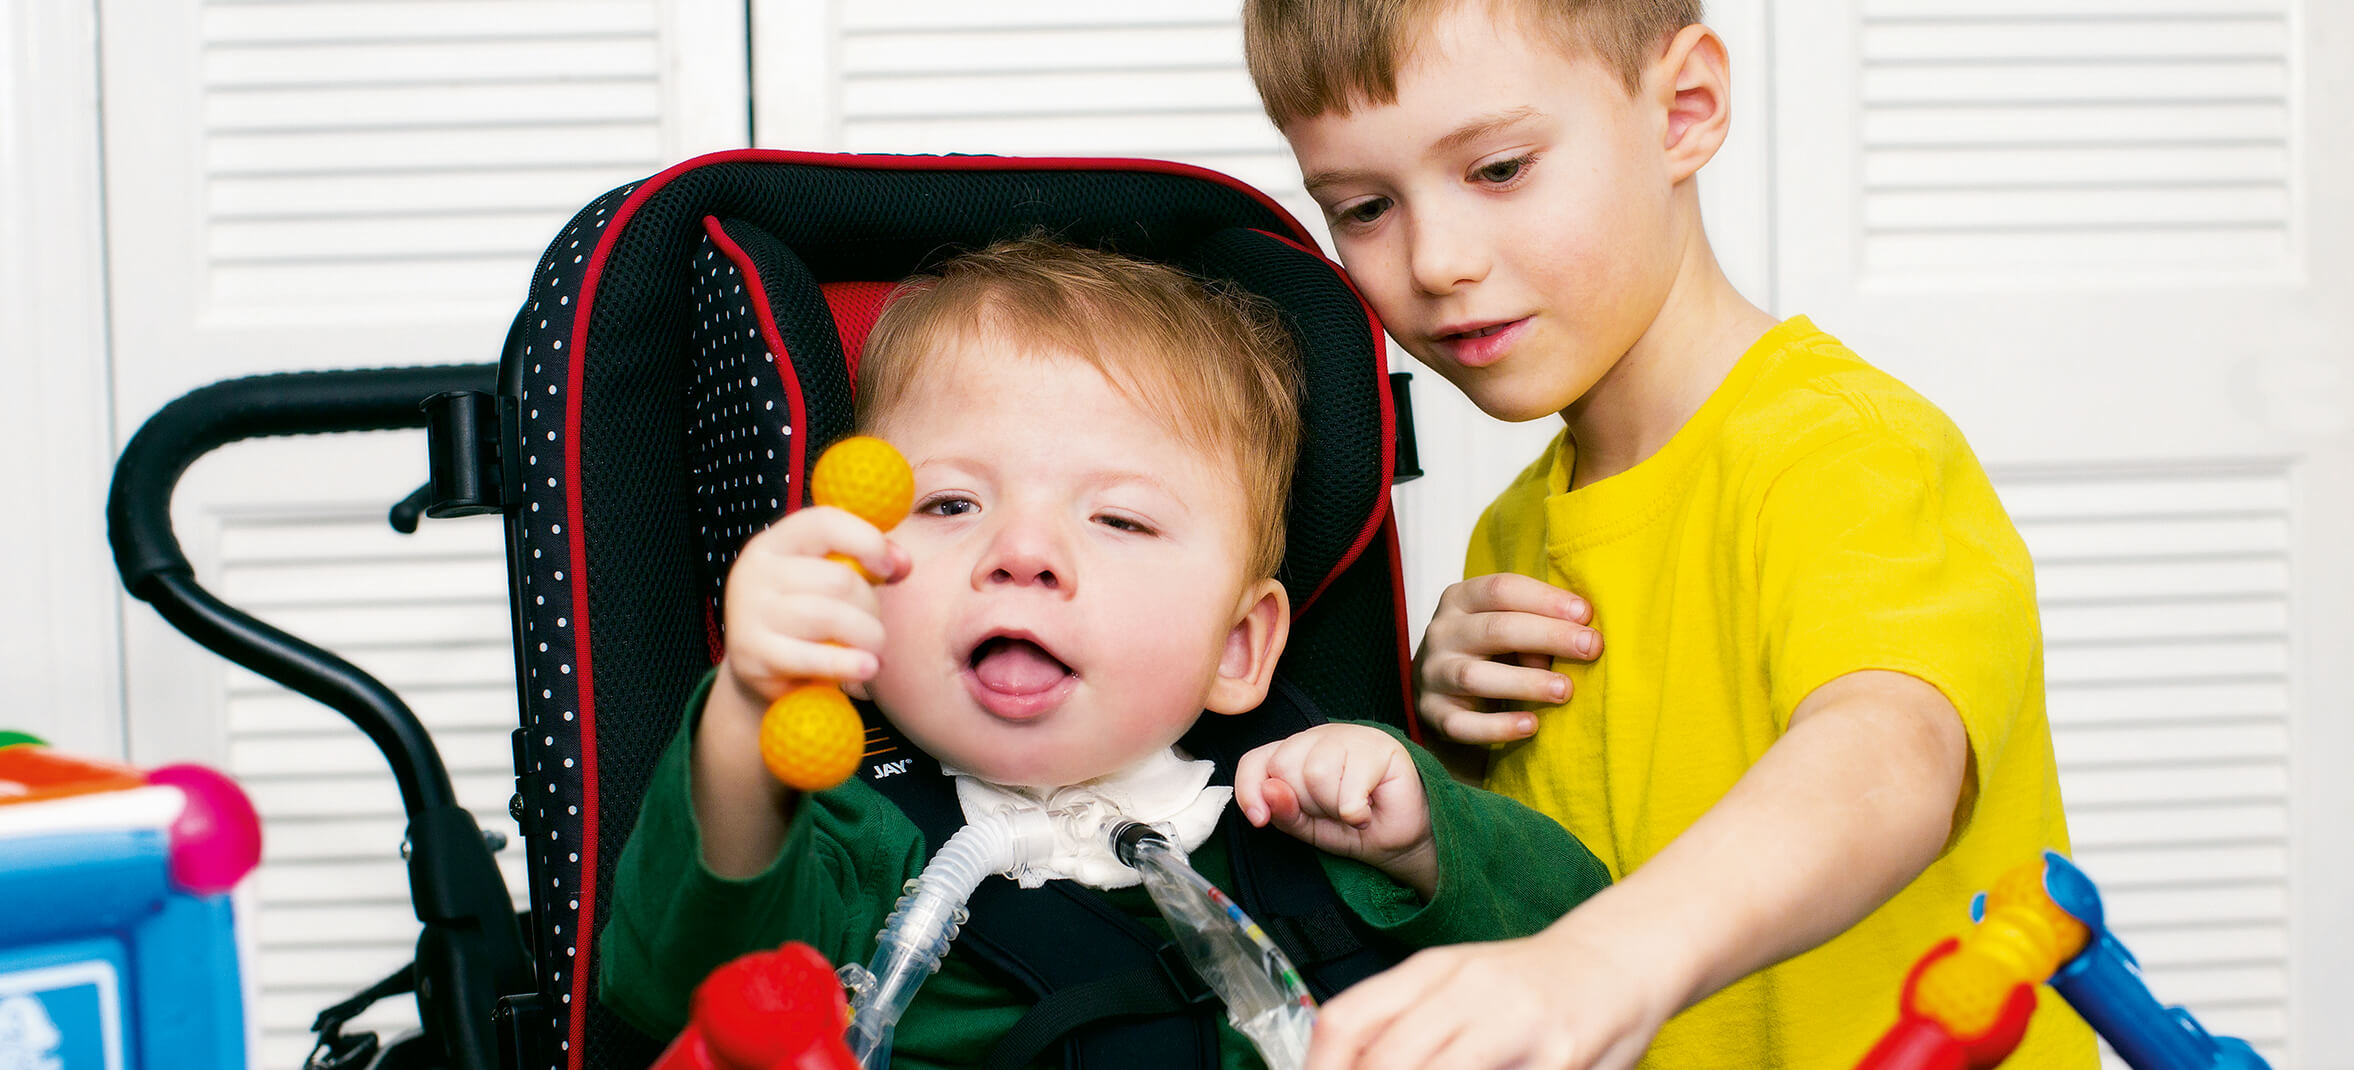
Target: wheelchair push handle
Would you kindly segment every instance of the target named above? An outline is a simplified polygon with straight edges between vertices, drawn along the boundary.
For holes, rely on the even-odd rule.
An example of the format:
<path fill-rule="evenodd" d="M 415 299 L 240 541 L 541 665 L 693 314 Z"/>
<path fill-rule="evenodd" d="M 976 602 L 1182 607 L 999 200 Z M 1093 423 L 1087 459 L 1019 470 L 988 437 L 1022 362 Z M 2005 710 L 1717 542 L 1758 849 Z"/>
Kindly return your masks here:
<path fill-rule="evenodd" d="M 424 427 L 422 401 L 447 391 L 488 389 L 496 380 L 497 365 L 482 364 L 260 375 L 228 380 L 196 389 L 164 406 L 133 435 L 116 466 L 107 506 L 109 539 L 124 586 L 190 638 L 231 660 L 339 711 L 367 734 L 391 763 L 409 815 L 456 803 L 448 775 L 420 721 L 388 688 L 337 656 L 225 604 L 197 583 L 171 524 L 170 503 L 178 481 L 199 457 L 228 443 L 260 437 Z"/>

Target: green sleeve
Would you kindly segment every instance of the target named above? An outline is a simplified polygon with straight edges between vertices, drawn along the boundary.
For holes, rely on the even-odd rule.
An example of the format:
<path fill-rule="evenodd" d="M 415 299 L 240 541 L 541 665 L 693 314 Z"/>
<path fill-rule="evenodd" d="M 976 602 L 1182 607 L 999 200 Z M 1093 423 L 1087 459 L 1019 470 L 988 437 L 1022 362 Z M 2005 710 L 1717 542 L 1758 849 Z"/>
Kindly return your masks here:
<path fill-rule="evenodd" d="M 1427 796 L 1437 851 L 1439 874 L 1434 898 L 1426 905 L 1411 891 L 1367 864 L 1328 854 L 1321 856 L 1328 876 L 1342 900 L 1366 922 L 1411 948 L 1515 938 L 1534 934 L 1610 883 L 1607 871 L 1598 859 L 1553 819 L 1503 796 L 1454 781 L 1434 755 L 1409 741 L 1393 726 L 1362 722 L 1381 729 L 1404 742 L 1416 765 Z"/>
<path fill-rule="evenodd" d="M 690 992 L 712 969 L 749 951 L 770 949 L 790 939 L 809 943 L 833 962 L 863 961 L 871 954 L 875 935 L 899 886 L 921 868 L 921 833 L 869 787 L 855 779 L 837 788 L 800 797 L 785 842 L 765 872 L 741 881 L 717 876 L 702 863 L 700 836 L 691 801 L 691 739 L 711 681 L 708 676 L 687 705 L 686 722 L 658 761 L 636 823 L 618 862 L 609 919 L 600 935 L 599 997 L 634 1026 L 654 1036 L 671 1036 L 686 1024 Z"/>

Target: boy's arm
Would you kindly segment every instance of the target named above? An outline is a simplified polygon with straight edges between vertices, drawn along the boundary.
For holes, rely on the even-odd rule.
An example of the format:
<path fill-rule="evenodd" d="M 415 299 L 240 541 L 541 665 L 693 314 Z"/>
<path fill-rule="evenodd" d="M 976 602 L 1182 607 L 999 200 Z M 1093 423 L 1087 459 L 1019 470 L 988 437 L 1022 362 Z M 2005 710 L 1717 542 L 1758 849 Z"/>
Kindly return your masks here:
<path fill-rule="evenodd" d="M 1789 729 L 1709 812 L 1638 870 L 1532 938 L 1431 950 L 1338 996 L 1320 1014 L 1308 1065 L 1313 1070 L 1426 1066 L 1628 1067 L 1635 1063 L 1665 1019 L 1743 975 L 1809 949 L 1861 919 L 1922 871 L 1947 842 L 1970 755 L 1959 715 L 1939 691 L 1913 676 L 1870 670 L 1840 677 L 1814 691 L 1792 712 Z"/>
<path fill-rule="evenodd" d="M 759 752 L 759 726 L 766 704 L 760 695 L 737 680 L 724 663 L 714 674 L 693 744 L 691 790 L 693 810 L 702 830 L 701 863 L 720 876 L 740 879 L 762 872 L 776 858 L 786 836 L 798 795 L 767 770 Z"/>

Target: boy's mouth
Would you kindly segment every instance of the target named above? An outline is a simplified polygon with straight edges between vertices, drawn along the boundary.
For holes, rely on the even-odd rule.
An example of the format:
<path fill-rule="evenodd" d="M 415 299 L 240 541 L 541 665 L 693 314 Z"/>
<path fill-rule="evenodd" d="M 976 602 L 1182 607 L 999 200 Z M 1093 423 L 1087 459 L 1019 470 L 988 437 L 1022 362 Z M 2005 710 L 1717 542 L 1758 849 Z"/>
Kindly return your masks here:
<path fill-rule="evenodd" d="M 1467 367 L 1478 368 L 1495 362 L 1503 357 L 1530 318 L 1524 316 L 1516 319 L 1478 324 L 1448 325 L 1451 329 L 1438 332 L 1433 337 L 1436 346 L 1456 363 Z"/>
<path fill-rule="evenodd" d="M 1464 340 L 1487 337 L 1500 332 L 1510 326 L 1511 322 L 1491 324 L 1471 329 L 1454 331 L 1441 336 L 1442 341 Z"/>
<path fill-rule="evenodd" d="M 982 706 L 997 716 L 1018 720 L 1032 718 L 1054 707 L 1077 677 L 1075 671 L 1040 644 L 1025 636 L 1000 634 L 983 639 L 968 655 L 966 676 L 968 687 Z"/>

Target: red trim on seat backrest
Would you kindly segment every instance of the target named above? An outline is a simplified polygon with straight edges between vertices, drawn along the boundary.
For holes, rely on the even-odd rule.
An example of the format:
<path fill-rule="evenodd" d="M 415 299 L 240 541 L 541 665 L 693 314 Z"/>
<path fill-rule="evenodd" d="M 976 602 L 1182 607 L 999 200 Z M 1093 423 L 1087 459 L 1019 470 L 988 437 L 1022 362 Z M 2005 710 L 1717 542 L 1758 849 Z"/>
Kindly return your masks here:
<path fill-rule="evenodd" d="M 840 281 L 820 284 L 820 290 L 827 303 L 841 340 L 847 375 L 854 386 L 865 342 L 883 307 L 897 284 L 888 282 L 860 281 Z"/>

